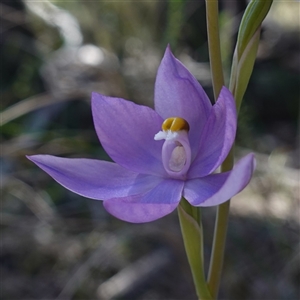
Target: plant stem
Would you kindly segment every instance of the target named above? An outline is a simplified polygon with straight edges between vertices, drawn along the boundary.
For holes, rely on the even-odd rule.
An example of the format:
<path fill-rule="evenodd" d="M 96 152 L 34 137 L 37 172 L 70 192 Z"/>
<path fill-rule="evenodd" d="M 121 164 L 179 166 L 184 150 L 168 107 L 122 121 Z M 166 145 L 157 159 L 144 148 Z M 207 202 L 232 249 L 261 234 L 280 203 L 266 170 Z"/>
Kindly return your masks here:
<path fill-rule="evenodd" d="M 198 298 L 202 300 L 213 300 L 209 291 L 206 281 L 204 269 L 203 256 L 203 237 L 201 221 L 200 210 L 198 207 L 194 207 L 188 203 L 185 199 L 182 199 L 178 207 L 178 212 L 182 234 L 186 252 L 189 263 L 191 270 Z"/>
<path fill-rule="evenodd" d="M 221 89 L 224 84 L 224 78 L 223 74 L 221 53 L 219 32 L 218 15 L 218 0 L 206 0 L 206 9 L 207 27 L 207 31 L 210 61 L 212 80 L 213 87 L 215 102 L 217 98 Z"/>
<path fill-rule="evenodd" d="M 209 272 L 208 277 L 208 286 L 212 296 L 214 299 L 217 298 L 220 282 L 223 264 L 225 247 L 229 215 L 230 205 L 230 201 L 228 201 L 218 206 L 215 224 L 214 236 L 210 264 Z M 231 170 L 233 166 L 233 147 L 230 152 L 221 167 L 221 171 L 223 172 Z"/>
<path fill-rule="evenodd" d="M 217 297 L 219 288 L 221 275 L 223 264 L 227 230 L 230 205 L 230 201 L 228 201 L 218 206 L 215 225 L 214 237 L 211 257 L 208 278 L 208 286 L 211 294 L 214 299 Z M 218 20 L 218 0 L 206 0 L 207 28 L 209 51 L 212 79 L 215 100 L 215 102 L 224 83 L 220 45 L 219 29 Z M 222 172 L 232 169 L 233 163 L 233 151 L 231 151 L 220 168 Z"/>

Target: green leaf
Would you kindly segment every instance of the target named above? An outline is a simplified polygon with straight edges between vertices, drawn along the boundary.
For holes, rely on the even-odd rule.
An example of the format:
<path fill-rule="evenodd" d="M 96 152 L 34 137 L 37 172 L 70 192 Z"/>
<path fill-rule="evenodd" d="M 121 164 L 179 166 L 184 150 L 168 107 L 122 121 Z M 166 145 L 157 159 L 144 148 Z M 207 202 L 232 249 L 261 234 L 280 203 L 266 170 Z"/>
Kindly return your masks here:
<path fill-rule="evenodd" d="M 250 41 L 261 25 L 267 14 L 272 4 L 273 0 L 252 0 L 248 5 L 243 16 L 240 26 L 238 36 L 237 47 L 237 51 L 238 59 L 241 57 L 245 49 Z"/>
<path fill-rule="evenodd" d="M 199 208 L 191 206 L 185 199 L 182 199 L 178 207 L 178 211 L 182 234 L 186 252 L 191 269 L 197 293 L 199 299 L 204 300 L 208 300 L 212 299 L 210 292 L 209 292 L 205 278 L 204 270 L 203 257 L 203 239 L 202 228 L 200 220 L 200 215 Z"/>
<path fill-rule="evenodd" d="M 244 14 L 240 25 L 237 42 L 234 54 L 232 65 L 230 83 L 230 89 L 235 97 L 237 109 L 239 109 L 245 92 L 248 85 L 256 57 L 260 38 L 261 24 L 266 16 L 272 4 L 273 0 L 252 0 L 247 7 Z"/>
<path fill-rule="evenodd" d="M 248 85 L 253 69 L 256 57 L 258 47 L 260 38 L 260 27 L 252 37 L 247 46 L 244 50 L 242 55 L 240 59 L 235 67 L 235 84 L 233 90 L 232 89 L 236 102 L 236 106 L 239 111 L 243 97 Z"/>

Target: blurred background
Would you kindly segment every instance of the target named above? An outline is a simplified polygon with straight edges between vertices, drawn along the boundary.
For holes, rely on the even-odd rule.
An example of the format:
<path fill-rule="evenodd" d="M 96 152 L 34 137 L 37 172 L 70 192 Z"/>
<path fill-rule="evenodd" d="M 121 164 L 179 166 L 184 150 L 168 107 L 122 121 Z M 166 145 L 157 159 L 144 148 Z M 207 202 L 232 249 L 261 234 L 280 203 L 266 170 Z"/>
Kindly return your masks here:
<path fill-rule="evenodd" d="M 196 299 L 191 276 L 184 250 L 176 212 L 156 222 L 140 225 L 127 224 L 112 217 L 102 208 L 102 203 L 78 196 L 64 189 L 37 167 L 26 159 L 24 155 L 49 154 L 70 157 L 86 157 L 109 160 L 98 141 L 93 126 L 90 105 L 90 95 L 92 91 L 128 99 L 140 104 L 153 106 L 154 83 L 157 69 L 167 44 L 170 43 L 174 53 L 196 77 L 212 99 L 212 90 L 208 56 L 204 0 L 152 1 L 46 1 L 15 0 L 1 2 L 1 138 L 1 210 L 1 299 L 86 299 L 191 300 Z M 299 199 L 299 116 L 300 42 L 299 1 L 275 1 L 263 26 L 257 61 L 240 113 L 236 157 L 255 151 L 258 162 L 256 173 L 249 186 L 232 200 L 232 205 L 220 299 L 256 299 L 260 300 L 299 299 L 300 274 L 299 229 L 300 222 Z M 239 23 L 248 1 L 224 1 L 220 1 L 220 19 L 222 51 L 225 74 L 229 78 L 231 61 Z M 215 208 L 202 209 L 205 234 L 205 259 L 209 261 L 215 215 Z"/>

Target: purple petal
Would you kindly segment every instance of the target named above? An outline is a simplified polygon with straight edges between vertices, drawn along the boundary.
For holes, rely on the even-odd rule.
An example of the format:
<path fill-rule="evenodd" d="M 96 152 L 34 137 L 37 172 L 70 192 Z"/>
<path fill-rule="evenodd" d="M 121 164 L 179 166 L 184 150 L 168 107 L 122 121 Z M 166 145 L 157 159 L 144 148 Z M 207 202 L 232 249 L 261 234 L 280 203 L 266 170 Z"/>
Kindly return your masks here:
<path fill-rule="evenodd" d="M 98 136 L 103 147 L 111 158 L 120 165 L 128 169 L 139 173 L 164 175 L 165 173 L 161 160 L 161 150 L 163 142 L 154 140 L 154 136 L 161 128 L 163 120 L 155 111 L 150 108 L 145 106 L 137 105 L 132 102 L 117 98 L 108 97 L 93 92 L 92 97 L 92 109 L 95 127 Z"/>
<path fill-rule="evenodd" d="M 114 163 L 103 161 L 90 159 L 64 158 L 47 155 L 35 155 L 27 157 L 46 172 L 61 185 L 75 193 L 92 199 L 103 200 L 116 197 L 123 197 L 136 194 L 143 193 L 153 188 L 161 180 L 158 178 L 151 175 L 143 175 L 132 172 Z"/>
<path fill-rule="evenodd" d="M 206 177 L 195 179 L 190 180 L 186 182 L 183 194 L 186 199 L 194 206 L 213 206 L 218 205 L 225 202 L 238 193 L 249 183 L 255 167 L 255 160 L 253 154 L 249 154 L 243 158 L 237 163 L 232 171 L 224 173 L 214 174 L 210 175 Z"/>
<path fill-rule="evenodd" d="M 186 69 L 184 65 L 173 56 L 169 47 L 168 47 L 162 60 L 157 74 L 155 86 L 155 109 L 162 118 L 166 119 L 170 117 L 180 117 L 186 120 L 190 126 L 189 134 L 192 152 L 193 156 L 197 153 L 199 145 L 201 133 L 209 115 L 212 106 L 205 92 L 193 75 Z"/>
<path fill-rule="evenodd" d="M 109 213 L 122 220 L 134 223 L 143 223 L 152 221 L 160 218 L 172 212 L 177 207 L 182 195 L 182 191 L 184 183 L 185 182 L 177 180 L 167 179 L 161 182 L 149 192 L 143 194 L 121 198 L 115 198 L 104 201 L 104 206 Z"/>
<path fill-rule="evenodd" d="M 218 98 L 218 100 L 212 109 L 209 117 L 206 123 L 202 133 L 199 152 L 192 165 L 187 178 L 197 178 L 205 176 L 209 174 L 219 167 L 229 153 L 235 138 L 237 123 L 237 118 L 234 98 L 230 92 L 226 87 L 223 87 Z"/>

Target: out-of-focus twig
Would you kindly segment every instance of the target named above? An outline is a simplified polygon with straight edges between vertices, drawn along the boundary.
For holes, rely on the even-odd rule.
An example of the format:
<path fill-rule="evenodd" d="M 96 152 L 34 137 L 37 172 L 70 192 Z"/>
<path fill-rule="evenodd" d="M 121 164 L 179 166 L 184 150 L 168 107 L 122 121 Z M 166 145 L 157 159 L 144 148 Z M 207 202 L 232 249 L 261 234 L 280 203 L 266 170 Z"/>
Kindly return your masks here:
<path fill-rule="evenodd" d="M 60 218 L 54 209 L 47 202 L 43 197 L 26 183 L 16 178 L 12 177 L 5 177 L 2 183 L 4 187 L 8 185 L 10 194 L 16 197 L 25 203 L 30 210 L 34 213 L 39 220 L 48 223 L 59 222 Z"/>
<path fill-rule="evenodd" d="M 5 110 L 0 114 L 0 124 L 1 126 L 29 112 L 45 106 L 51 103 L 53 103 L 53 99 L 55 101 L 49 94 L 45 93 L 37 95 L 36 95 L 23 100 L 12 105 Z M 57 102 L 58 98 L 56 101 Z"/>
<path fill-rule="evenodd" d="M 117 297 L 121 297 L 125 295 L 132 290 L 136 289 L 140 285 L 151 278 L 160 270 L 170 263 L 172 258 L 167 250 L 163 249 L 158 249 L 146 255 L 122 270 L 118 273 L 100 285 L 98 289 L 98 295 L 99 299 L 107 300 L 114 299 Z"/>
<path fill-rule="evenodd" d="M 71 100 L 75 100 L 72 98 L 55 98 L 49 94 L 47 93 L 43 93 L 41 94 L 35 95 L 26 99 L 23 100 L 9 107 L 1 113 L 0 114 L 0 126 L 2 126 L 7 123 L 30 112 L 40 108 L 45 107 L 49 105 L 61 102 Z"/>

